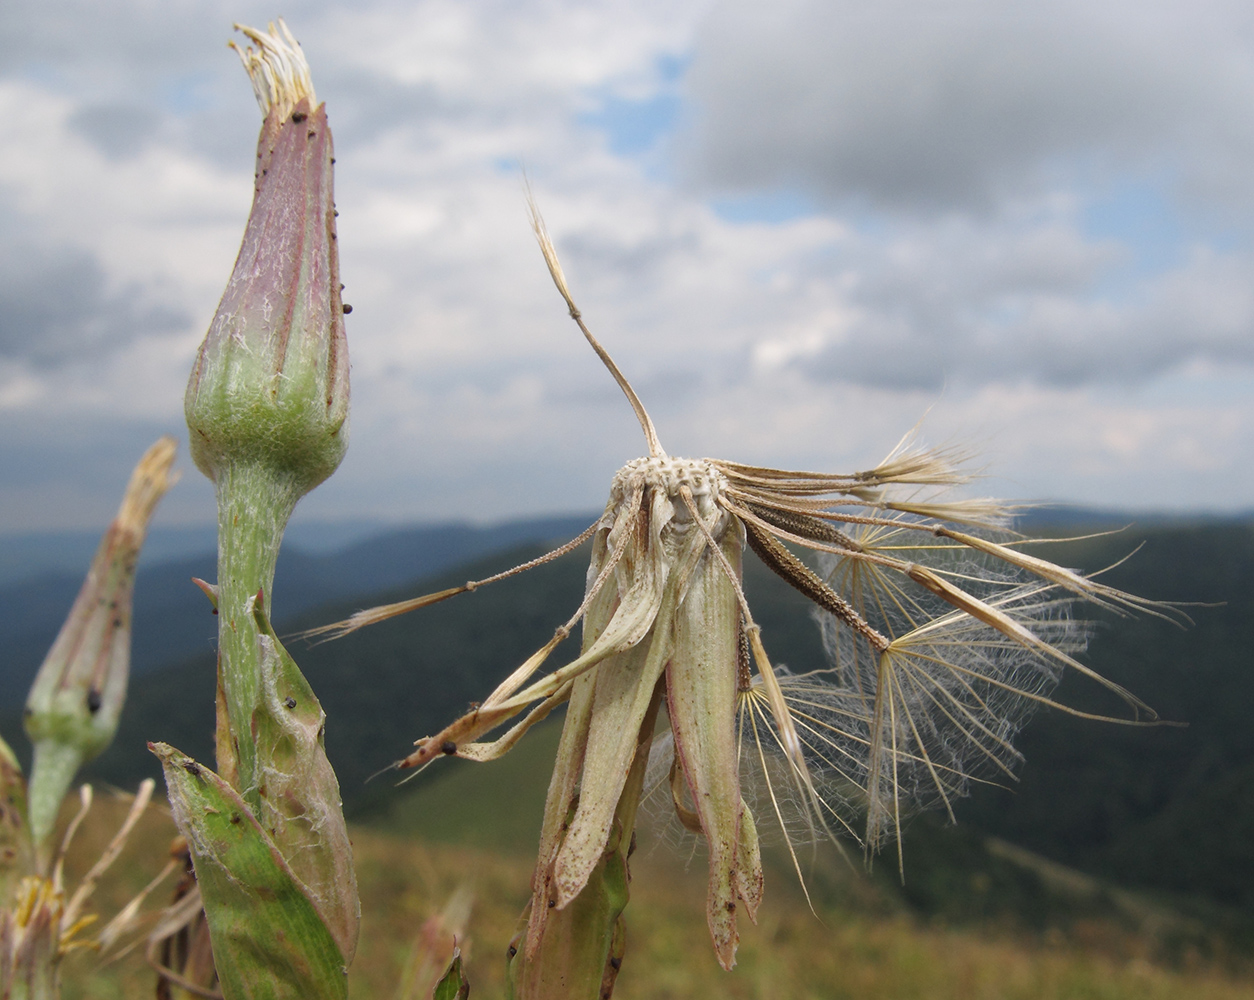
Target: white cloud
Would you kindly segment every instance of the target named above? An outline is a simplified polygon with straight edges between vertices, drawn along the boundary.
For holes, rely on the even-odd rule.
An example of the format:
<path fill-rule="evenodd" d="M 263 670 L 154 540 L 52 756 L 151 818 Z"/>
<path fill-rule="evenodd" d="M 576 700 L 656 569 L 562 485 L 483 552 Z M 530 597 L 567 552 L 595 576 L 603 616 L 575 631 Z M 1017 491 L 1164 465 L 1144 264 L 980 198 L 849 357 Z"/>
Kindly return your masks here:
<path fill-rule="evenodd" d="M 1254 387 L 1248 198 L 1234 179 L 1254 165 L 1246 14 L 1213 5 L 1199 26 L 1172 8 L 1039 6 L 1031 18 L 988 17 L 985 4 L 953 3 L 923 19 L 911 5 L 572 2 L 553 0 L 376 0 L 351 7 L 297 2 L 284 11 L 307 51 L 337 139 L 339 224 L 354 381 L 353 442 L 343 470 L 303 505 L 307 514 L 482 517 L 598 507 L 612 471 L 641 448 L 632 415 L 563 312 L 528 231 L 519 163 L 524 163 L 586 317 L 639 387 L 670 449 L 788 465 L 844 468 L 876 461 L 924 412 L 932 438 L 992 437 L 1013 492 L 1118 503 L 1248 505 L 1254 495 L 1250 392 L 1215 398 L 1199 371 L 1227 370 L 1230 385 Z M 16 0 L 0 29 L 0 236 L 21 259 L 0 294 L 19 305 L 0 328 L 0 407 L 11 422 L 0 452 L 13 474 L 0 500 L 0 528 L 60 523 L 70 516 L 33 469 L 52 434 L 57 457 L 85 453 L 73 489 L 86 495 L 86 470 L 159 429 L 180 430 L 183 379 L 231 266 L 247 212 L 256 110 L 245 78 L 223 45 L 231 19 L 264 22 L 269 9 L 197 0 L 44 6 Z M 1186 219 L 1147 254 L 1126 227 L 1093 224 L 1093 204 L 1151 170 L 1162 170 L 1164 199 Z M 647 108 L 658 96 L 686 100 L 660 145 L 620 154 L 604 109 Z M 753 197 L 790 182 L 807 190 L 811 205 L 783 220 L 740 218 L 715 196 L 739 190 Z M 201 517 L 207 500 L 187 482 L 168 509 Z M 1200 206 L 1228 220 L 1223 240 L 1203 224 Z M 3 347 L 51 330 L 25 352 Z"/>
<path fill-rule="evenodd" d="M 772 4 L 730 0 L 704 26 L 690 80 L 704 113 L 695 154 L 702 177 L 735 187 L 800 182 L 831 198 L 858 197 L 899 209 L 993 208 L 1005 196 L 1050 186 L 1066 175 L 1147 165 L 1180 169 L 1197 181 L 1213 184 L 1247 162 L 1254 147 L 1254 67 L 1250 48 L 1254 17 L 1239 4 L 1159 0 L 1095 4 L 1074 0 L 1044 0 L 1010 5 L 994 0 L 887 0 L 871 5 L 851 0 L 787 0 Z M 1249 206 L 1247 182 L 1227 192 Z"/>

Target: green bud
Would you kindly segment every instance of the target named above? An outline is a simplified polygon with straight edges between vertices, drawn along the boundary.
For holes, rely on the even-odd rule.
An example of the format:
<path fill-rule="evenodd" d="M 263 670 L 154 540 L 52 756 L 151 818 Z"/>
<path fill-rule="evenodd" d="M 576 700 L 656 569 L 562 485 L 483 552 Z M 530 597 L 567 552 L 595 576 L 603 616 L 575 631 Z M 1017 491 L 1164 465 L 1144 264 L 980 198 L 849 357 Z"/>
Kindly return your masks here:
<path fill-rule="evenodd" d="M 193 368 L 184 401 L 192 455 L 198 467 L 217 483 L 228 466 L 251 462 L 272 466 L 300 497 L 337 469 L 346 447 L 349 395 L 348 360 L 339 274 L 333 194 L 333 148 L 324 105 L 318 105 L 299 47 L 281 24 L 282 35 L 242 29 L 261 49 L 240 51 L 265 115 L 259 139 L 254 200 L 235 267 Z"/>
<path fill-rule="evenodd" d="M 61 802 L 79 766 L 105 749 L 114 737 L 126 694 L 129 670 L 132 593 L 138 555 L 156 505 L 175 480 L 170 471 L 177 445 L 171 437 L 162 437 L 146 452 L 134 470 L 117 517 L 106 531 L 75 604 L 42 665 L 29 693 L 23 722 L 35 749 L 29 792 L 29 821 L 34 844 L 42 847 L 53 828 Z"/>

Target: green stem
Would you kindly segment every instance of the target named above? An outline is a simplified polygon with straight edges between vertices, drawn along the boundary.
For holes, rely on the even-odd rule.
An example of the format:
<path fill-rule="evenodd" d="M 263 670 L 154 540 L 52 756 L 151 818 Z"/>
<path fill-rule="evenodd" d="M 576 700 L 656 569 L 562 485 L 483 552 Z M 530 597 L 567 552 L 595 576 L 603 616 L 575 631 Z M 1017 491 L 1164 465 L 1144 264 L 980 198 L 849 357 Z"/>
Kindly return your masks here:
<path fill-rule="evenodd" d="M 28 975 L 15 977 L 9 1000 L 61 1000 L 60 972 L 58 959 L 38 960 L 33 961 Z"/>
<path fill-rule="evenodd" d="M 665 682 L 659 679 L 637 737 L 637 749 L 615 815 L 607 847 L 582 892 L 562 910 L 553 912 L 548 919 L 537 953 L 528 960 L 522 947 L 531 903 L 520 920 L 521 930 L 512 944 L 507 969 L 507 999 L 512 1000 L 607 1000 L 611 995 L 625 949 L 624 911 L 628 903 L 630 877 L 628 863 L 649 754 Z"/>
<path fill-rule="evenodd" d="M 57 936 L 60 929 L 54 923 L 42 927 L 15 964 L 11 972 L 10 990 L 6 995 L 9 1000 L 61 1000 L 60 965 Z"/>
<path fill-rule="evenodd" d="M 269 614 L 276 560 L 284 531 L 301 492 L 291 479 L 258 462 L 231 462 L 220 470 L 216 480 L 219 518 L 218 595 L 220 673 L 237 764 L 239 790 L 251 808 L 259 809 L 255 775 L 256 751 L 251 735 L 253 714 L 261 700 L 261 653 L 256 622 L 248 605 L 261 591 Z"/>
<path fill-rule="evenodd" d="M 32 844 L 35 850 L 37 871 L 46 874 L 50 866 L 53 848 L 52 835 L 65 794 L 83 760 L 83 754 L 79 748 L 54 739 L 45 739 L 37 742 L 35 746 L 31 780 L 29 785 L 28 814 Z"/>

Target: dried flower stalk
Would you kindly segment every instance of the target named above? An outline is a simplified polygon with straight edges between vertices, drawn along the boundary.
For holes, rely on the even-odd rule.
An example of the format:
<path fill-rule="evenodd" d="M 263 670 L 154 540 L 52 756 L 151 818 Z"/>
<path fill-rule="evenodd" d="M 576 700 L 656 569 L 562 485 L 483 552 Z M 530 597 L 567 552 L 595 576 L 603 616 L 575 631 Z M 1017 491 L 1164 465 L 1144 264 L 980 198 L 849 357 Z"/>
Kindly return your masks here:
<path fill-rule="evenodd" d="M 582 996 L 578 988 L 555 993 L 555 982 L 589 982 L 613 955 L 613 925 L 562 923 L 562 934 L 583 935 L 574 945 L 547 945 L 546 927 L 587 893 L 603 901 L 614 896 L 601 874 L 634 823 L 635 805 L 644 789 L 667 788 L 680 821 L 705 839 L 710 863 L 707 917 L 717 956 L 726 969 L 734 965 L 739 907 L 753 918 L 763 890 L 756 823 L 741 777 L 750 769 L 766 779 L 758 809 L 772 814 L 789 838 L 846 835 L 874 852 L 915 802 L 938 798 L 948 808 L 983 766 L 1007 775 L 1017 755 L 1009 740 L 1026 711 L 1039 703 L 1083 716 L 1048 695 L 1064 668 L 1076 669 L 1128 704 L 1127 725 L 1155 724 L 1156 716 L 1142 701 L 1074 658 L 1088 634 L 1068 613 L 1075 598 L 1108 608 L 1177 618 L 1174 608 L 1135 597 L 1019 550 L 1025 540 L 1003 530 L 1011 512 L 996 500 L 953 500 L 942 494 L 971 480 L 957 453 L 919 448 L 908 435 L 879 466 L 852 475 L 786 471 L 714 459 L 670 458 L 636 392 L 582 320 L 548 233 L 533 205 L 533 225 L 551 275 L 581 331 L 627 396 L 644 433 L 649 456 L 629 463 L 615 475 L 605 512 L 593 528 L 593 551 L 584 601 L 550 641 L 513 672 L 482 704 L 429 739 L 395 766 L 420 768 L 442 755 L 489 761 L 505 752 L 560 703 L 570 702 L 546 806 L 526 933 L 520 937 L 516 997 Z M 816 606 L 832 661 L 827 669 L 797 675 L 772 665 L 741 585 L 744 545 Z M 664 696 L 670 731 L 658 739 L 646 780 L 637 783 L 637 732 L 655 710 Z M 318 631 L 345 632 L 474 588 L 479 583 L 364 612 Z M 575 660 L 533 681 L 553 650 L 581 620 L 584 644 Z M 520 714 L 524 717 L 493 742 L 480 738 Z M 817 553 L 817 568 L 795 555 L 795 547 Z M 556 559 L 569 545 L 527 565 Z"/>

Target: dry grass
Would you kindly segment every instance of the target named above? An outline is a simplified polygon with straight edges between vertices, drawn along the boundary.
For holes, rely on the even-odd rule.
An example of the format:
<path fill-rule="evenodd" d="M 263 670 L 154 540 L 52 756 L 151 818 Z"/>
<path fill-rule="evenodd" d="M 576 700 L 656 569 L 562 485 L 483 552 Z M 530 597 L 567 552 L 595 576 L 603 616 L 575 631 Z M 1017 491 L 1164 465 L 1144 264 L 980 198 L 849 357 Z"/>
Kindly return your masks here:
<path fill-rule="evenodd" d="M 1236 979 L 1213 968 L 1169 969 L 1151 962 L 1145 942 L 1114 926 L 1097 922 L 1077 925 L 1067 939 L 1008 931 L 975 931 L 932 927 L 886 907 L 871 885 L 856 875 L 837 875 L 821 922 L 807 911 L 798 891 L 781 874 L 772 876 L 758 926 L 745 925 L 737 969 L 729 974 L 719 970 L 703 919 L 705 878 L 700 858 L 688 866 L 664 849 L 635 856 L 627 957 L 615 996 L 622 1000 L 705 998 L 816 1000 L 904 998 L 971 1000 L 1219 1000 L 1254 999 L 1254 981 Z M 475 998 L 503 997 L 503 952 L 528 893 L 529 863 L 524 856 L 431 843 L 411 843 L 398 836 L 358 826 L 354 833 L 364 911 L 362 941 L 352 974 L 352 995 L 360 1000 L 391 1000 L 411 941 L 420 924 L 464 882 L 473 884 L 476 902 L 472 919 L 469 969 Z M 173 830 L 168 817 L 154 808 L 101 888 L 96 901 L 100 912 L 109 916 L 162 865 Z M 102 968 L 90 953 L 71 957 L 66 968 L 66 997 L 103 999 L 152 997 L 154 978 L 137 952 Z M 124 802 L 99 801 L 74 849 L 68 874 L 72 881 L 104 844 L 124 813 Z"/>

